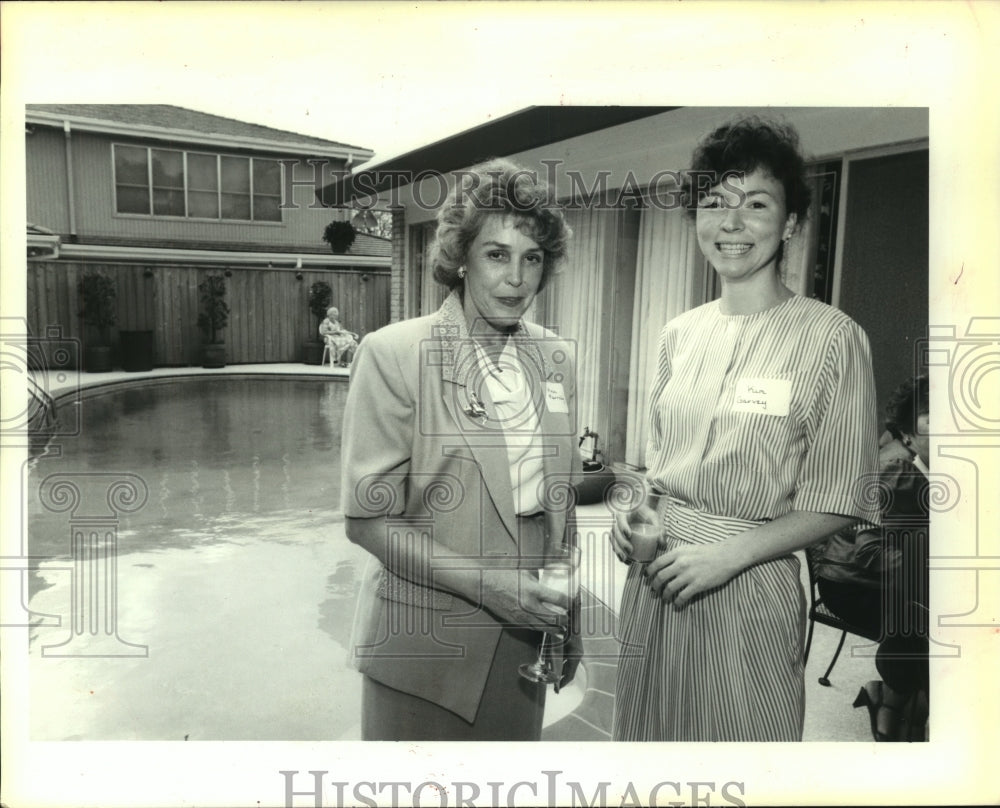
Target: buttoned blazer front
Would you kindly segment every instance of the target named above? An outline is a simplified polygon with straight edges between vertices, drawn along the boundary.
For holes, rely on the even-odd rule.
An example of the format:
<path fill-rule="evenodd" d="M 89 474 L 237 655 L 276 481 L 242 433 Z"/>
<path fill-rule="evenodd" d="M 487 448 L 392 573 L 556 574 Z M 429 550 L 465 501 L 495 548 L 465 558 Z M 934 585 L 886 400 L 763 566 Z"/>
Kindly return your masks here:
<path fill-rule="evenodd" d="M 574 499 L 572 489 L 583 475 L 576 439 L 574 355 L 569 344 L 544 328 L 523 322 L 513 338 L 531 394 L 531 409 L 537 414 L 542 447 L 544 530 L 522 530 L 515 511 L 506 444 L 473 342 L 469 339 L 457 293 L 452 293 L 436 314 L 390 325 L 364 337 L 355 357 L 345 413 L 342 446 L 344 516 L 359 518 L 385 516 L 390 571 L 372 558 L 362 579 L 351 645 L 352 661 L 362 672 L 391 687 L 428 699 L 472 721 L 476 714 L 502 627 L 491 613 L 455 594 L 418 584 L 396 563 L 398 542 L 416 542 L 423 547 L 432 574 L 438 559 L 430 558 L 429 543 L 435 540 L 466 559 L 451 563 L 504 568 L 515 587 L 518 567 L 536 568 L 547 544 L 563 540 Z"/>

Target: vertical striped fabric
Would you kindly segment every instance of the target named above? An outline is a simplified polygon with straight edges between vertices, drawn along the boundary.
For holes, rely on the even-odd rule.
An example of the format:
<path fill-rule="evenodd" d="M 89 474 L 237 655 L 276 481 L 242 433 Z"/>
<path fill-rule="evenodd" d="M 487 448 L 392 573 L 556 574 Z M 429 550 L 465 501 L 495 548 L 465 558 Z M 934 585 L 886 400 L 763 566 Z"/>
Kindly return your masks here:
<path fill-rule="evenodd" d="M 646 456 L 648 480 L 675 500 L 667 512 L 669 544 L 714 542 L 795 510 L 839 514 L 878 524 L 878 504 L 858 495 L 862 481 L 877 469 L 877 417 L 868 338 L 843 312 L 811 299 L 795 296 L 771 308 L 751 315 L 723 315 L 716 300 L 673 319 L 661 332 L 657 375 L 650 397 L 650 432 Z M 614 737 L 618 740 L 788 741 L 801 739 L 804 688 L 802 654 L 804 604 L 795 557 L 787 556 L 755 566 L 679 610 L 651 594 L 638 565 L 630 569 L 621 609 L 622 640 Z M 776 396 L 768 394 L 766 412 L 741 411 L 736 394 L 748 386 L 791 393 L 786 406 L 774 407 Z"/>
<path fill-rule="evenodd" d="M 623 596 L 619 635 L 621 643 L 613 737 L 622 741 L 801 741 L 804 712 L 803 649 L 805 603 L 799 580 L 799 563 L 792 555 L 749 568 L 722 587 L 698 597 L 681 610 L 664 603 L 649 587 L 638 563 L 630 568 Z M 716 542 L 754 526 L 754 522 L 708 515 L 672 503 L 665 515 L 669 549 L 679 544 Z"/>
<path fill-rule="evenodd" d="M 877 471 L 877 412 L 868 341 L 862 329 L 841 311 L 815 300 L 796 296 L 768 310 L 750 315 L 723 315 L 716 300 L 671 320 L 661 333 L 659 367 L 651 395 L 651 430 L 646 456 L 649 482 L 702 511 L 754 520 L 773 519 L 793 510 L 843 514 L 878 524 L 878 503 L 856 501 L 855 483 Z M 749 379 L 778 380 L 792 384 L 788 416 L 734 412 L 737 383 Z"/>

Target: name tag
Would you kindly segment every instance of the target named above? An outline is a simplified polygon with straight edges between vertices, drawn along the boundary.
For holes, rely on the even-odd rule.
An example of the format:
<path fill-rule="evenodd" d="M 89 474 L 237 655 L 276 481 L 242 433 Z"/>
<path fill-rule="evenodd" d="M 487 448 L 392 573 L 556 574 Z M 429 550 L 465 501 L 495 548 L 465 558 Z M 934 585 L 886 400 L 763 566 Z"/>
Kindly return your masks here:
<path fill-rule="evenodd" d="M 546 403 L 548 411 L 556 413 L 564 413 L 568 414 L 568 409 L 562 384 L 555 382 L 546 382 Z"/>
<path fill-rule="evenodd" d="M 743 378 L 737 380 L 732 410 L 736 412 L 780 416 L 787 416 L 789 412 L 792 386 L 791 380 L 760 378 Z"/>

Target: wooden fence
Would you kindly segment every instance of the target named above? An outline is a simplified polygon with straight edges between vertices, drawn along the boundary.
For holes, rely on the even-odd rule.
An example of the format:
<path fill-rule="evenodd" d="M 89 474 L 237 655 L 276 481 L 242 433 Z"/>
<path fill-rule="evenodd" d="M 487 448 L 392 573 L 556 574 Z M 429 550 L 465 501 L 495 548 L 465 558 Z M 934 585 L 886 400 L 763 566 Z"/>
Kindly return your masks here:
<path fill-rule="evenodd" d="M 207 275 L 231 272 L 226 279 L 230 317 L 224 333 L 228 363 L 302 362 L 304 341 L 317 339 L 317 322 L 308 308 L 308 291 L 314 281 L 325 281 L 333 288 L 333 304 L 339 308 L 343 325 L 361 336 L 389 323 L 390 273 L 389 269 L 351 268 L 293 270 L 262 267 L 200 267 L 184 265 L 150 265 L 55 261 L 29 263 L 27 274 L 27 317 L 31 334 L 45 336 L 51 327 L 59 327 L 64 338 L 80 338 L 85 345 L 89 336 L 79 316 L 78 279 L 87 273 L 99 271 L 116 281 L 118 324 L 112 331 L 112 346 L 117 348 L 119 330 L 150 330 L 154 336 L 154 363 L 158 366 L 200 365 L 201 332 L 197 324 L 199 309 L 199 284 Z"/>

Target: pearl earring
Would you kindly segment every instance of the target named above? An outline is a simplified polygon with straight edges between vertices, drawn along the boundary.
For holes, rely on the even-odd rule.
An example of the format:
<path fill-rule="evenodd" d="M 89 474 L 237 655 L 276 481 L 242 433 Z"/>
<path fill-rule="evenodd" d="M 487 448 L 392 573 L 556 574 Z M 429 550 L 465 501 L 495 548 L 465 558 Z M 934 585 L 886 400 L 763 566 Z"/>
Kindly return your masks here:
<path fill-rule="evenodd" d="M 462 266 L 458 268 L 457 274 L 460 279 L 464 279 L 466 275 L 466 267 Z"/>

